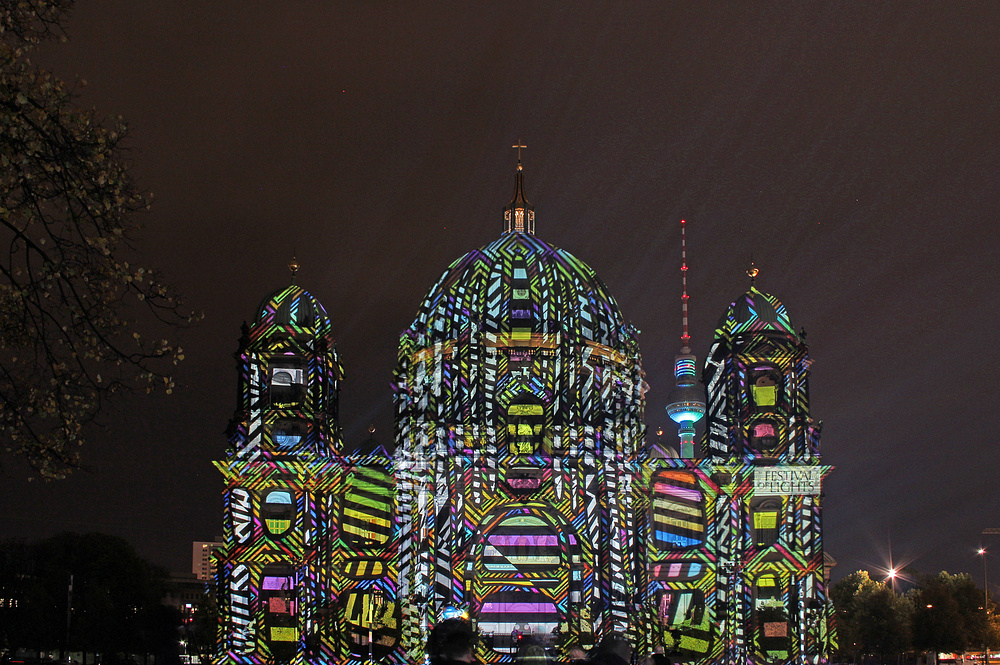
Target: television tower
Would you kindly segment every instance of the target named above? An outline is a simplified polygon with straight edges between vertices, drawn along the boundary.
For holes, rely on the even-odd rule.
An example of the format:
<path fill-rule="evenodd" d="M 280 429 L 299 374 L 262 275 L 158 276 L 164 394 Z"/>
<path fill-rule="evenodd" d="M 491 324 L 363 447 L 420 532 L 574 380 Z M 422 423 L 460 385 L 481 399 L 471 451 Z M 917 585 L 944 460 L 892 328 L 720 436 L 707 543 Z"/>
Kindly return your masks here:
<path fill-rule="evenodd" d="M 679 425 L 680 455 L 681 459 L 690 459 L 694 457 L 694 445 L 695 425 L 704 415 L 706 411 L 704 392 L 700 386 L 696 376 L 696 356 L 692 354 L 689 346 L 690 340 L 688 329 L 688 296 L 686 288 L 686 276 L 688 268 L 686 262 L 686 221 L 681 219 L 682 251 L 682 321 L 683 333 L 681 337 L 682 346 L 680 352 L 675 358 L 675 388 L 671 391 L 666 409 L 670 418 Z"/>

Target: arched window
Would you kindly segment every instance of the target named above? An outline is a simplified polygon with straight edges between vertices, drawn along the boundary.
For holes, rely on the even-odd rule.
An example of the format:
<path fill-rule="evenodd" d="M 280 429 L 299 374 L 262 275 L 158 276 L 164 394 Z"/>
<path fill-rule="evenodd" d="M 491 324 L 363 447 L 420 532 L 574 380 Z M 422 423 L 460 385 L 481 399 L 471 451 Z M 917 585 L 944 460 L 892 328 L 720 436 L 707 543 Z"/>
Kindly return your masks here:
<path fill-rule="evenodd" d="M 269 534 L 274 537 L 280 537 L 286 534 L 292 527 L 296 512 L 294 498 L 291 492 L 287 490 L 273 490 L 266 493 L 264 499 L 261 511 L 263 520 Z"/>
<path fill-rule="evenodd" d="M 278 564 L 265 566 L 262 575 L 260 596 L 264 611 L 263 636 L 275 658 L 286 660 L 294 656 L 298 645 L 297 592 L 293 568 Z"/>
<path fill-rule="evenodd" d="M 756 578 L 754 585 L 755 634 L 758 654 L 765 660 L 770 661 L 787 660 L 789 653 L 789 627 L 784 598 L 784 590 L 779 577 L 776 573 L 763 573 Z"/>
<path fill-rule="evenodd" d="M 510 325 L 514 341 L 529 339 L 534 325 L 534 310 L 527 268 L 523 257 L 517 256 L 512 264 L 511 296 L 509 304 Z"/>
<path fill-rule="evenodd" d="M 782 518 L 782 502 L 780 498 L 774 497 L 768 497 L 754 500 L 751 505 L 751 512 L 753 524 L 754 542 L 757 547 L 768 547 L 775 544 L 779 537 Z"/>
<path fill-rule="evenodd" d="M 704 496 L 693 473 L 680 471 L 660 471 L 653 478 L 651 504 L 651 526 L 654 546 L 658 549 L 682 549 L 701 546 L 705 539 L 705 503 Z"/>
<path fill-rule="evenodd" d="M 486 573 L 509 574 L 514 573 L 522 575 L 551 572 L 562 564 L 561 549 L 557 533 L 542 518 L 532 515 L 517 515 L 508 517 L 502 521 L 487 534 L 482 560 Z"/>
<path fill-rule="evenodd" d="M 510 453 L 517 455 L 528 455 L 533 454 L 541 449 L 544 441 L 544 433 L 545 415 L 544 404 L 541 399 L 526 393 L 517 397 L 508 405 L 506 414 L 507 428 L 507 439 Z"/>
<path fill-rule="evenodd" d="M 274 450 L 277 452 L 283 452 L 290 453 L 302 451 L 302 445 L 305 441 L 308 430 L 308 425 L 305 421 L 284 419 L 276 421 L 271 427 L 271 438 Z"/>

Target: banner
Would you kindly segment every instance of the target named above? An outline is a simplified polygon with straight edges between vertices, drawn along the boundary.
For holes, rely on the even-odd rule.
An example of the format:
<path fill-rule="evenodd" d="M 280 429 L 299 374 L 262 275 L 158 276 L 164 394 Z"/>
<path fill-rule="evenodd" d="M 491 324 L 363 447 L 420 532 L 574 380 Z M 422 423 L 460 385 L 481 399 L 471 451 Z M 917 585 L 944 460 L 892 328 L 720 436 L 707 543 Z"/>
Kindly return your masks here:
<path fill-rule="evenodd" d="M 775 466 L 771 467 L 759 467 L 754 469 L 754 496 L 819 495 L 821 490 L 822 467 L 816 466 Z"/>

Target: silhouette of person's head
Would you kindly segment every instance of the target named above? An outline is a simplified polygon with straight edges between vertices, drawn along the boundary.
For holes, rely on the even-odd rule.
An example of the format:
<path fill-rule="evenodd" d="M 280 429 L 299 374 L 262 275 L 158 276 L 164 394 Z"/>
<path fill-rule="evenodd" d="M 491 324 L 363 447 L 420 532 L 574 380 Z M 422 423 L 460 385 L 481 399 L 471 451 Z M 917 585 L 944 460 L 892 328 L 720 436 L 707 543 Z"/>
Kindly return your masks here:
<path fill-rule="evenodd" d="M 456 618 L 442 621 L 435 626 L 428 639 L 427 652 L 432 665 L 447 665 L 451 663 L 473 663 L 473 653 L 477 639 L 475 631 L 469 622 L 463 619 Z"/>
<path fill-rule="evenodd" d="M 632 647 L 626 638 L 620 633 L 614 631 L 605 635 L 600 642 L 595 652 L 595 657 L 591 659 L 601 662 L 613 662 L 620 659 L 626 663 L 630 662 L 632 654 Z"/>

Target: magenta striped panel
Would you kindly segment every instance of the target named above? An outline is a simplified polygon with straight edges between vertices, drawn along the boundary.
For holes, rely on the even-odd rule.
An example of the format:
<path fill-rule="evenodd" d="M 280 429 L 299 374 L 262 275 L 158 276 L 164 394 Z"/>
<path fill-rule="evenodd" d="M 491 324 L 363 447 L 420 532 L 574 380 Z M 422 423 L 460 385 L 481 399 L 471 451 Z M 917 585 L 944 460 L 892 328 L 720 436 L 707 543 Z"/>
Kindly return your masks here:
<path fill-rule="evenodd" d="M 501 614 L 522 613 L 543 613 L 541 614 L 555 613 L 557 608 L 551 603 L 539 603 L 517 602 L 508 603 L 496 602 L 485 602 L 480 613 L 497 613 Z"/>
<path fill-rule="evenodd" d="M 553 547 L 558 545 L 556 535 L 534 535 L 504 534 L 495 534 L 488 537 L 488 540 L 491 545 L 502 547 L 534 546 Z"/>
<path fill-rule="evenodd" d="M 688 489 L 660 483 L 655 483 L 655 491 L 657 494 L 674 496 L 689 501 L 698 502 L 702 499 L 701 491 Z"/>

